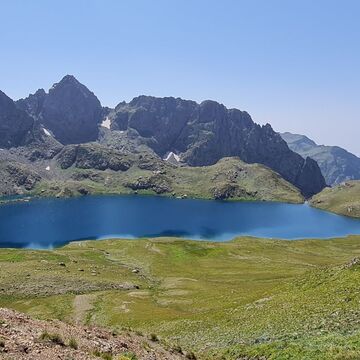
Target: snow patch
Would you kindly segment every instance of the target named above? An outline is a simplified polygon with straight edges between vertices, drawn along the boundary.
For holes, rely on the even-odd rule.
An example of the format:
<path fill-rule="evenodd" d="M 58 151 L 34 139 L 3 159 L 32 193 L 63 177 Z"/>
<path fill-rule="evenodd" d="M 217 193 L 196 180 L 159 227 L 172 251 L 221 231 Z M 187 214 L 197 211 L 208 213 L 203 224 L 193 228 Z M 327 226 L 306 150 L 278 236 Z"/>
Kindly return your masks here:
<path fill-rule="evenodd" d="M 168 161 L 169 160 L 173 157 L 176 161 L 180 161 L 180 157 L 176 154 L 173 152 L 169 152 L 167 156 L 166 156 L 164 160 Z"/>
<path fill-rule="evenodd" d="M 50 166 L 47 166 L 46 169 L 48 171 L 50 171 Z"/>
<path fill-rule="evenodd" d="M 107 116 L 105 119 L 101 124 L 101 126 L 106 128 L 109 129 L 110 129 L 111 121 Z"/>
<path fill-rule="evenodd" d="M 180 156 L 174 153 L 175 152 L 170 152 L 165 156 L 164 160 L 169 162 L 173 164 L 176 164 L 180 162 Z"/>
<path fill-rule="evenodd" d="M 50 132 L 50 131 L 45 128 L 42 128 L 44 133 L 48 136 L 52 136 Z"/>

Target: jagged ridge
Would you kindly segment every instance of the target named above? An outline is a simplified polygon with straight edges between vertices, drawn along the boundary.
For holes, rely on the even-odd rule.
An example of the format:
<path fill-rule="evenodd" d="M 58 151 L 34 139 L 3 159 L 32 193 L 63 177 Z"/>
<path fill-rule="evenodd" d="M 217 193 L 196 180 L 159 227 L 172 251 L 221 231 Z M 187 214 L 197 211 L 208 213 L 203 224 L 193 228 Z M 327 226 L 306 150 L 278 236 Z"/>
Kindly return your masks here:
<path fill-rule="evenodd" d="M 116 148 L 120 146 L 117 139 L 121 140 L 121 148 L 131 152 L 134 148 L 148 149 L 163 158 L 170 152 L 180 156 L 181 162 L 191 166 L 212 165 L 222 158 L 236 156 L 248 163 L 259 163 L 267 166 L 279 173 L 283 178 L 299 188 L 306 198 L 324 189 L 325 182 L 317 163 L 309 158 L 304 159 L 289 149 L 286 143 L 268 124 L 263 126 L 255 124 L 248 113 L 235 109 L 228 109 L 223 105 L 213 101 L 205 101 L 200 104 L 192 101 L 169 97 L 161 98 L 142 96 L 135 98 L 129 103 L 122 102 L 114 110 L 103 108 L 94 94 L 72 76 L 68 75 L 50 89 L 48 93 L 41 89 L 26 99 L 21 99 L 16 102 L 17 110 L 33 123 L 37 130 L 35 135 L 28 142 L 33 143 L 46 141 L 47 146 L 39 151 L 39 157 L 44 158 L 59 152 L 59 144 L 80 144 L 100 140 L 107 131 L 114 135 L 106 136 L 114 139 L 103 143 Z M 105 117 L 111 125 L 111 131 L 107 129 L 99 130 Z M 5 124 L 13 122 L 11 114 L 1 121 Z M 11 142 L 8 147 L 23 145 L 24 141 Z M 36 161 L 34 146 L 33 146 L 31 158 Z M 121 132 L 126 133 L 120 137 L 114 134 Z M 14 129 L 15 134 L 20 135 L 19 129 Z M 55 140 L 50 144 L 50 139 Z"/>
<path fill-rule="evenodd" d="M 163 157 L 166 153 L 171 152 L 179 154 L 182 160 L 192 166 L 201 166 L 214 164 L 221 158 L 231 156 L 238 156 L 244 161 L 250 163 L 260 163 L 270 167 L 300 189 L 305 196 L 310 196 L 324 189 L 325 182 L 315 161 L 309 158 L 305 159 L 289 149 L 285 141 L 269 125 L 261 126 L 253 122 L 248 113 L 235 109 L 228 109 L 223 105 L 213 101 L 205 101 L 200 104 L 178 98 L 158 98 L 147 96 L 141 96 L 134 99 L 129 103 L 120 103 L 110 115 L 112 129 L 121 131 L 130 130 L 135 130 L 145 143 L 155 151 L 158 155 Z"/>

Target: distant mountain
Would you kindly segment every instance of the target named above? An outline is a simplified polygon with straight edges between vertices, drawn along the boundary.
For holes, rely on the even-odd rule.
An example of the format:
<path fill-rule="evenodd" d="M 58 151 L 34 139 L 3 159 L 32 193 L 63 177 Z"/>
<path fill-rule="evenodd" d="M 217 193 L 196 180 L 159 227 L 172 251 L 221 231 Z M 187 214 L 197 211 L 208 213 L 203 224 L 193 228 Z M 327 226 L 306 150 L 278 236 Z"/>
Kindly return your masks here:
<path fill-rule="evenodd" d="M 26 111 L 35 118 L 63 144 L 71 144 L 82 143 L 96 140 L 98 137 L 99 127 L 102 117 L 103 110 L 100 102 L 94 94 L 72 76 L 67 74 L 59 83 L 54 84 L 47 94 L 43 89 L 38 90 L 35 94 L 31 95 L 25 99 L 20 99 L 17 103 L 18 107 Z"/>
<path fill-rule="evenodd" d="M 305 158 L 309 157 L 313 159 L 317 162 L 328 185 L 335 185 L 347 180 L 356 180 L 360 179 L 360 158 L 340 147 L 336 146 L 331 146 L 317 145 L 314 141 L 303 135 L 293 134 L 287 132 L 281 134 L 282 138 L 286 141 L 290 149 L 296 152 Z"/>
<path fill-rule="evenodd" d="M 324 189 L 325 182 L 317 163 L 310 158 L 304 159 L 289 149 L 285 141 L 269 125 L 261 126 L 253 122 L 248 113 L 235 109 L 228 109 L 223 105 L 213 101 L 205 101 L 200 104 L 192 101 L 169 97 L 165 98 L 159 98 L 148 96 L 139 96 L 128 103 L 122 102 L 109 115 L 112 130 L 127 131 L 135 132 L 142 140 L 147 145 L 163 158 L 170 153 L 176 154 L 181 161 L 192 166 L 212 165 L 222 158 L 236 156 L 248 163 L 259 163 L 267 166 L 274 170 L 300 189 L 305 196 L 310 196 Z"/>

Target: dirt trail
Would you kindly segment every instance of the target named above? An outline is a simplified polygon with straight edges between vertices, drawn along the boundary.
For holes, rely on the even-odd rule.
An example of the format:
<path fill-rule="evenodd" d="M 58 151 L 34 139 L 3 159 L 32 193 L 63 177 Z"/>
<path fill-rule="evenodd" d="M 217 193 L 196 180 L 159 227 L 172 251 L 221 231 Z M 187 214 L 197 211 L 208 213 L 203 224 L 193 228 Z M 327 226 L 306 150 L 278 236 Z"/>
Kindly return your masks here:
<path fill-rule="evenodd" d="M 74 300 L 73 305 L 73 318 L 75 323 L 78 324 L 84 324 L 86 320 L 86 316 L 87 312 L 91 310 L 96 299 L 96 295 L 92 294 L 85 294 L 83 295 L 77 295 Z"/>

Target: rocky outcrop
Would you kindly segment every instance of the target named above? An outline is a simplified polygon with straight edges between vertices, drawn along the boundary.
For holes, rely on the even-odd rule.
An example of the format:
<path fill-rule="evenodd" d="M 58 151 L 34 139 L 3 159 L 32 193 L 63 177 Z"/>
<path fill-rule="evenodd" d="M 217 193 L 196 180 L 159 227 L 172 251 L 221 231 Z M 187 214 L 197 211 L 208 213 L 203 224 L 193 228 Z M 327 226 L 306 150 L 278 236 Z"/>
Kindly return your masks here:
<path fill-rule="evenodd" d="M 17 108 L 15 103 L 4 93 L 0 91 L 0 148 L 9 148 L 24 145 L 33 141 L 34 137 L 33 130 L 34 132 L 34 120 L 24 111 Z"/>
<path fill-rule="evenodd" d="M 317 145 L 314 141 L 303 135 L 293 134 L 287 132 L 281 134 L 282 138 L 286 141 L 291 150 L 300 154 L 304 158 L 309 157 L 315 160 L 318 164 L 326 181 L 327 184 L 333 186 L 349 180 L 360 180 L 360 158 L 340 147 L 336 146 Z"/>
<path fill-rule="evenodd" d="M 42 177 L 37 171 L 31 164 L 21 163 L 15 160 L 15 158 L 11 157 L 7 159 L 2 156 L 0 158 L 0 195 L 9 195 L 22 194 L 34 189 L 37 184 L 41 181 Z"/>
<path fill-rule="evenodd" d="M 94 94 L 72 76 L 67 74 L 60 82 L 56 84 L 46 93 L 42 90 L 38 90 L 34 95 L 30 95 L 28 98 L 19 100 L 17 103 L 18 107 L 25 110 L 35 118 L 49 131 L 53 134 L 55 138 L 63 144 L 77 144 L 96 140 L 98 137 L 100 123 L 102 118 L 103 112 L 100 102 Z"/>
<path fill-rule="evenodd" d="M 160 194 L 171 192 L 172 190 L 169 179 L 164 175 L 162 174 L 156 174 L 146 177 L 140 177 L 134 181 L 126 183 L 125 186 L 130 188 L 135 191 L 140 190 L 153 190 L 155 193 Z"/>
<path fill-rule="evenodd" d="M 221 184 L 213 188 L 213 195 L 214 199 L 220 200 L 224 200 L 234 198 L 242 198 L 247 199 L 245 198 L 253 199 L 256 195 L 256 193 L 246 192 L 246 190 L 242 189 L 239 185 L 230 183 L 224 183 L 226 184 Z"/>
<path fill-rule="evenodd" d="M 224 106 L 214 101 L 205 101 L 200 104 L 177 98 L 158 98 L 146 96 L 141 96 L 134 99 L 129 103 L 120 103 L 110 115 L 112 130 L 129 131 L 136 131 L 143 142 L 162 157 L 171 152 L 179 156 L 181 161 L 193 166 L 201 166 L 214 164 L 221 158 L 231 156 L 238 156 L 244 161 L 250 163 L 261 163 L 276 171 L 291 183 L 300 188 L 303 194 L 308 197 L 322 190 L 326 183 L 315 161 L 303 158 L 289 149 L 285 141 L 269 125 L 261 126 L 253 122 L 249 114 L 236 109 L 228 109 Z"/>
<path fill-rule="evenodd" d="M 132 161 L 128 156 L 115 149 L 108 148 L 95 143 L 90 144 L 74 145 L 66 146 L 58 155 L 56 159 L 62 169 L 67 169 L 73 165 L 78 168 L 103 170 L 110 169 L 116 171 L 126 171 L 131 167 Z"/>
<path fill-rule="evenodd" d="M 6 170 L 14 183 L 18 187 L 22 187 L 22 186 L 26 189 L 24 190 L 29 190 L 33 189 L 37 182 L 40 181 L 41 177 L 34 171 L 33 170 L 28 168 L 21 164 L 11 163 L 10 163 L 6 166 Z"/>

